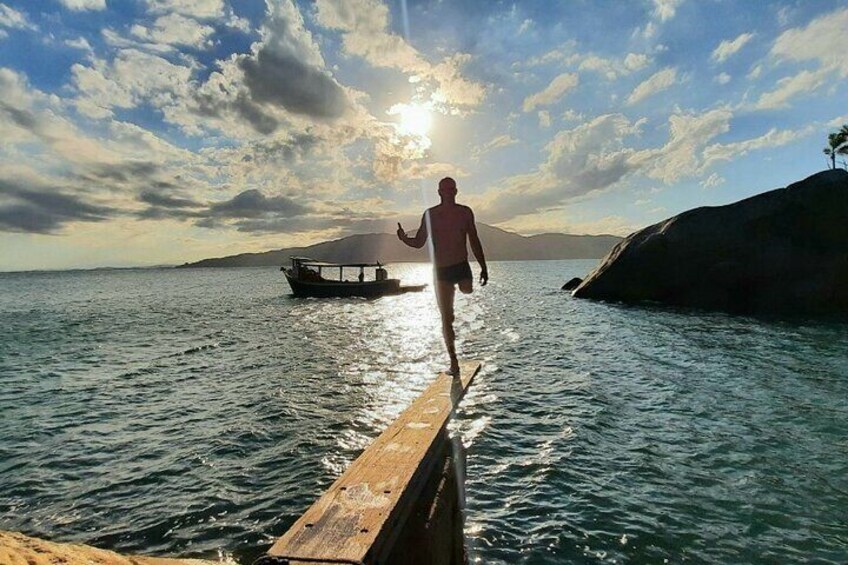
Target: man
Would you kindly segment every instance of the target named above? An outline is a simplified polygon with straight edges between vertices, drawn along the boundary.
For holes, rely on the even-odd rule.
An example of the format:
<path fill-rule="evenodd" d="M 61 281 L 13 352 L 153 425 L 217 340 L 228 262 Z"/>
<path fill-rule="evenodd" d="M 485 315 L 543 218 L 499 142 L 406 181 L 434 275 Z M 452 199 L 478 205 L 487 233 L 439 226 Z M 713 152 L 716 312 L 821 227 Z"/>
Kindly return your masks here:
<path fill-rule="evenodd" d="M 450 360 L 449 374 L 459 375 L 459 366 L 455 348 L 455 333 L 453 328 L 455 290 L 457 286 L 462 293 L 467 294 L 473 292 L 473 277 L 468 260 L 466 240 L 470 243 L 472 251 L 481 268 L 480 281 L 481 287 L 488 283 L 488 271 L 481 243 L 477 233 L 473 212 L 469 207 L 456 203 L 457 188 L 454 179 L 447 177 L 439 182 L 438 194 L 441 200 L 440 204 L 429 209 L 423 214 L 420 226 L 414 237 L 408 237 L 399 222 L 397 232 L 398 238 L 407 245 L 419 249 L 426 243 L 429 233 L 432 237 L 432 258 L 434 262 L 436 299 L 441 314 L 443 335 Z"/>

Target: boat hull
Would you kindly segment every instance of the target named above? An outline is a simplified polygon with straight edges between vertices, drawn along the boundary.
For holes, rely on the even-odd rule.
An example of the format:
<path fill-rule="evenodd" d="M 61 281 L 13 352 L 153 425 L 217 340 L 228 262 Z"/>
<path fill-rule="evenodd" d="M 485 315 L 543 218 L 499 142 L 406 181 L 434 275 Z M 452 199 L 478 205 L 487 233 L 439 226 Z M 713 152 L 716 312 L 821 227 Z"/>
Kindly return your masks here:
<path fill-rule="evenodd" d="M 303 281 L 292 277 L 286 270 L 285 275 L 295 297 L 314 297 L 318 298 L 341 297 L 359 297 L 372 298 L 392 294 L 398 294 L 403 292 L 398 279 L 389 279 L 381 281 L 348 282 L 336 281 Z"/>

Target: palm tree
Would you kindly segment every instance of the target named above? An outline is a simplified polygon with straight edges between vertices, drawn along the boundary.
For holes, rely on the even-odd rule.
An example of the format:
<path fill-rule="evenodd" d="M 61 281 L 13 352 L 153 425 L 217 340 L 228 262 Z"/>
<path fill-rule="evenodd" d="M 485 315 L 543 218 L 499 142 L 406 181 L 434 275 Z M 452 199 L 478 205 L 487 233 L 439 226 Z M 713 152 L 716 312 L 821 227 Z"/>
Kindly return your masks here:
<path fill-rule="evenodd" d="M 824 154 L 830 158 L 831 162 L 831 168 L 836 169 L 836 155 L 848 155 L 848 124 L 842 126 L 838 132 L 828 134 L 828 146 L 823 150 Z"/>

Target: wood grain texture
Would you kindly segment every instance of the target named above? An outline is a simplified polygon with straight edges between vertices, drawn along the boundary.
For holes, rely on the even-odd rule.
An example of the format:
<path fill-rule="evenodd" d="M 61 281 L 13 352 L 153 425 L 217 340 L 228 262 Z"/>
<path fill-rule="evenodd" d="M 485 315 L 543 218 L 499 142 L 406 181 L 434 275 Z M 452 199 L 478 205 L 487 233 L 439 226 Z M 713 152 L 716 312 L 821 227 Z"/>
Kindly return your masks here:
<path fill-rule="evenodd" d="M 475 361 L 462 362 L 460 375 L 455 377 L 442 373 L 351 465 L 269 550 L 268 555 L 288 558 L 293 565 L 313 562 L 360 563 L 377 563 L 391 553 L 393 543 L 403 527 L 431 474 L 440 473 L 444 460 L 446 426 L 454 409 L 479 371 L 481 364 Z"/>

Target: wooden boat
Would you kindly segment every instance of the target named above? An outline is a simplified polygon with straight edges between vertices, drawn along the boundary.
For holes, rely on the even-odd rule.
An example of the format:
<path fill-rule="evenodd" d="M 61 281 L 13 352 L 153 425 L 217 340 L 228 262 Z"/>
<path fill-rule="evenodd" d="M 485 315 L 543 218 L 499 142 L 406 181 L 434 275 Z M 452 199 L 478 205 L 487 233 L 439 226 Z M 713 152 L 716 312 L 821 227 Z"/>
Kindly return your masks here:
<path fill-rule="evenodd" d="M 373 298 L 382 296 L 423 290 L 427 285 L 402 286 L 400 279 L 390 279 L 386 270 L 381 263 L 333 263 L 318 261 L 304 257 L 292 257 L 290 268 L 281 267 L 295 297 L 360 297 Z M 357 281 L 345 280 L 344 269 L 359 269 Z M 366 280 L 366 269 L 374 269 L 374 280 Z M 324 277 L 338 269 L 338 280 Z"/>

